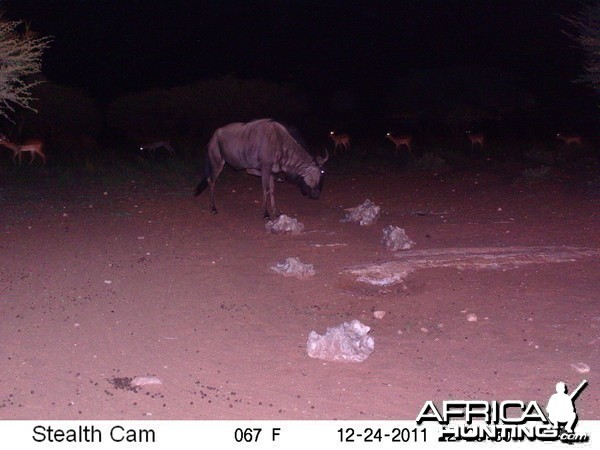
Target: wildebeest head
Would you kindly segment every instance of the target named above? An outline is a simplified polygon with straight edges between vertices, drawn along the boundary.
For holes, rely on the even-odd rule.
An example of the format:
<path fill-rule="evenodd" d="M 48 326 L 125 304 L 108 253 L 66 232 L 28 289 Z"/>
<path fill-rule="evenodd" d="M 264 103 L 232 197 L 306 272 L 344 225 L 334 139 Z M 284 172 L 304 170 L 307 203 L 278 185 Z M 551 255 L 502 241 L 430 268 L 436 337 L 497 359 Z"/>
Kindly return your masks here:
<path fill-rule="evenodd" d="M 324 157 L 317 156 L 313 162 L 307 167 L 302 170 L 301 173 L 293 175 L 292 180 L 298 184 L 303 195 L 307 196 L 312 199 L 318 199 L 322 190 L 324 175 L 324 169 L 323 167 L 328 158 L 328 154 Z"/>

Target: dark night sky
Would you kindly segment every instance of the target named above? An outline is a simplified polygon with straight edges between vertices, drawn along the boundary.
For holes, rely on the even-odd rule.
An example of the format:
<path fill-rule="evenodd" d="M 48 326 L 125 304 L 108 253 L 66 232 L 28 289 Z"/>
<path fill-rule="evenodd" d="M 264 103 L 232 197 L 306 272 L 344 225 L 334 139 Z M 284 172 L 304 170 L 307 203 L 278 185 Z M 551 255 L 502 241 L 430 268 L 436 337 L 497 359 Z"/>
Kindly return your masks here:
<path fill-rule="evenodd" d="M 566 26 L 560 16 L 577 12 L 581 6 L 580 0 L 497 0 L 325 1 L 234 1 L 230 0 L 210 1 L 175 0 L 161 1 L 125 0 L 3 0 L 2 4 L 9 18 L 30 21 L 33 29 L 54 36 L 54 42 L 45 55 L 44 71 L 52 81 L 82 87 L 96 97 L 105 98 L 124 91 L 181 85 L 197 80 L 228 75 L 292 83 L 304 91 L 321 97 L 341 92 L 364 98 L 384 96 L 397 80 L 412 70 L 475 66 L 499 68 L 514 75 L 520 86 L 534 93 L 556 108 L 573 102 L 588 107 L 596 101 L 593 91 L 570 83 L 581 71 L 581 53 L 562 31 Z"/>

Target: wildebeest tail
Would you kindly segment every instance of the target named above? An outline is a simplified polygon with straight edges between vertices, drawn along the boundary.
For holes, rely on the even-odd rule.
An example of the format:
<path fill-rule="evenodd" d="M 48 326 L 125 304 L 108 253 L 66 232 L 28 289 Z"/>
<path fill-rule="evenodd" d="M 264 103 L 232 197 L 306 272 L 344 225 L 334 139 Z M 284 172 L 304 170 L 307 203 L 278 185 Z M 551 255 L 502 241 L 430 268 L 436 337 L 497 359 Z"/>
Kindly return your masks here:
<path fill-rule="evenodd" d="M 212 172 L 208 154 L 207 154 L 204 168 L 203 177 L 194 192 L 194 196 L 197 196 L 201 194 L 208 186 L 208 180 Z"/>

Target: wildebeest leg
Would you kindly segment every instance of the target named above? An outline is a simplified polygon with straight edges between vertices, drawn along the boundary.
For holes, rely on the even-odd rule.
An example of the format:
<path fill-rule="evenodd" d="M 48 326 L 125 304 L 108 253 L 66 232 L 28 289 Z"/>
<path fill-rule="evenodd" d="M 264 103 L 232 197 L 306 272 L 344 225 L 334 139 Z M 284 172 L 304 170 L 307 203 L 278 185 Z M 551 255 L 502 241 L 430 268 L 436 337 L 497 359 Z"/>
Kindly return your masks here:
<path fill-rule="evenodd" d="M 272 217 L 279 217 L 281 214 L 279 210 L 277 208 L 275 204 L 274 191 L 275 187 L 274 178 L 273 174 L 270 175 L 269 183 L 270 203 L 271 205 Z"/>
<path fill-rule="evenodd" d="M 214 197 L 214 182 L 209 182 L 209 206 L 211 213 L 216 214 L 218 213 L 218 210 L 216 209 Z"/>
<path fill-rule="evenodd" d="M 274 198 L 274 181 L 271 166 L 262 166 L 261 169 L 261 178 L 263 194 L 263 218 L 267 219 L 270 218 L 275 218 L 276 214 Z M 272 214 L 270 214 L 267 205 L 268 196 L 270 201 Z"/>
<path fill-rule="evenodd" d="M 224 167 L 225 163 L 224 159 L 218 158 L 214 158 L 210 157 L 211 170 L 211 174 L 208 180 L 210 197 L 210 210 L 213 214 L 217 214 L 218 212 L 215 205 L 215 201 L 214 190 L 216 182 Z"/>
<path fill-rule="evenodd" d="M 269 184 L 270 173 L 267 174 L 263 169 L 261 177 L 261 181 L 263 193 L 263 218 L 265 219 L 269 219 L 270 217 L 267 206 L 267 197 L 269 194 L 269 188 L 270 182 Z"/>

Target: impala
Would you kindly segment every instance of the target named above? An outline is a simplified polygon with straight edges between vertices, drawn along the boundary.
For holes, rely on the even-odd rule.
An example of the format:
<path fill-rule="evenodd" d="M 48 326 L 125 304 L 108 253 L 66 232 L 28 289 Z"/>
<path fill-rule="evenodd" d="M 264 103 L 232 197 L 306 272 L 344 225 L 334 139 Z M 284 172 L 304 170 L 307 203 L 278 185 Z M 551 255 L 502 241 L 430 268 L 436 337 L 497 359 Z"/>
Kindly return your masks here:
<path fill-rule="evenodd" d="M 334 155 L 337 148 L 337 147 L 341 147 L 342 150 L 348 150 L 350 146 L 350 137 L 346 134 L 336 134 L 335 131 L 331 131 L 330 134 L 331 139 L 334 141 Z"/>
<path fill-rule="evenodd" d="M 165 141 L 159 141 L 146 144 L 140 146 L 140 151 L 142 152 L 146 151 L 153 157 L 157 149 L 162 148 L 166 149 L 171 156 L 175 156 L 175 151 L 171 144 L 169 140 Z"/>
<path fill-rule="evenodd" d="M 556 133 L 556 138 L 562 141 L 568 146 L 571 144 L 575 144 L 579 146 L 583 145 L 582 144 L 582 137 L 579 135 L 563 135 L 559 133 L 557 135 Z"/>
<path fill-rule="evenodd" d="M 26 141 L 23 145 L 19 145 L 11 142 L 3 135 L 0 135 L 0 145 L 10 149 L 13 151 L 13 161 L 16 165 L 16 159 L 18 155 L 19 161 L 19 165 L 21 165 L 22 157 L 22 153 L 31 153 L 30 165 L 34 159 L 36 154 L 40 156 L 44 164 L 46 163 L 46 156 L 42 150 L 43 144 L 42 140 L 33 139 Z"/>
<path fill-rule="evenodd" d="M 399 150 L 400 146 L 405 146 L 407 147 L 409 152 L 411 152 L 411 148 L 412 136 L 408 135 L 398 136 L 393 136 L 389 131 L 386 135 L 387 138 L 395 144 L 395 150 L 397 155 Z"/>
<path fill-rule="evenodd" d="M 475 144 L 481 145 L 479 146 L 483 148 L 485 141 L 485 134 L 481 132 L 477 133 L 473 133 L 472 131 L 467 131 L 466 134 L 471 143 L 472 149 L 473 151 Z"/>

